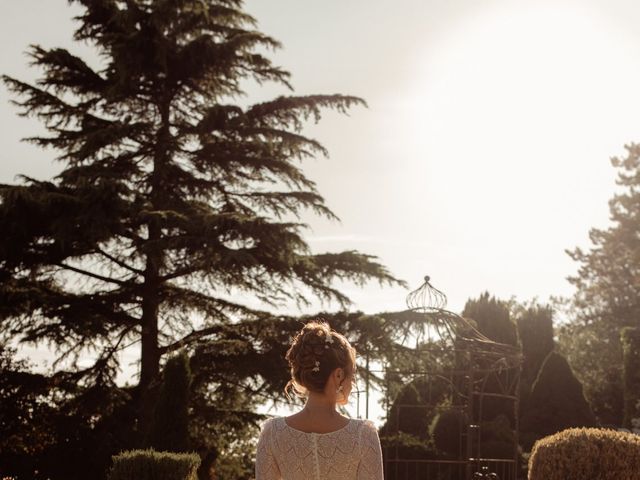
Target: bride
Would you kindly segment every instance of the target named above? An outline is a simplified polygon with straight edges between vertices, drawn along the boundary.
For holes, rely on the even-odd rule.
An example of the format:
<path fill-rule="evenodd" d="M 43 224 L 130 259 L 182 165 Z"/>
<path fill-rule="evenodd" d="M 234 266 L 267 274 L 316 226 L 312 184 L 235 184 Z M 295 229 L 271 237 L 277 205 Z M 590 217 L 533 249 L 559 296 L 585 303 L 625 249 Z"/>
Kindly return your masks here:
<path fill-rule="evenodd" d="M 332 330 L 326 323 L 310 322 L 296 335 L 286 356 L 291 369 L 291 378 L 285 390 L 288 396 L 291 390 L 297 395 L 306 398 L 305 406 L 295 415 L 273 418 L 264 423 L 258 442 L 256 464 L 256 480 L 383 480 L 381 449 L 377 431 L 371 421 L 346 418 L 336 410 L 336 406 L 347 404 L 355 373 L 355 350 L 344 336 Z"/>

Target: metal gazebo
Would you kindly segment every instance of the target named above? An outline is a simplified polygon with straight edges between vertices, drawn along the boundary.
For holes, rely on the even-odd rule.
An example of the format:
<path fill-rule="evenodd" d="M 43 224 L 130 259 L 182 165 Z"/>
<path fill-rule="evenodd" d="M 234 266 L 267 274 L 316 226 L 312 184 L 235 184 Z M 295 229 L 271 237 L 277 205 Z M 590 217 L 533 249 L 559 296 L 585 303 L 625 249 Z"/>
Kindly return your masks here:
<path fill-rule="evenodd" d="M 384 382 L 386 422 L 380 431 L 386 480 L 517 480 L 519 464 L 518 437 L 519 381 L 522 358 L 519 346 L 493 341 L 478 331 L 473 322 L 446 309 L 446 296 L 432 285 L 429 277 L 425 277 L 424 283 L 407 297 L 407 310 L 382 316 L 387 320 L 409 317 L 422 326 L 397 342 L 397 358 L 403 360 L 367 368 L 368 373 L 376 375 Z M 366 378 L 367 414 L 369 402 L 369 379 Z"/>

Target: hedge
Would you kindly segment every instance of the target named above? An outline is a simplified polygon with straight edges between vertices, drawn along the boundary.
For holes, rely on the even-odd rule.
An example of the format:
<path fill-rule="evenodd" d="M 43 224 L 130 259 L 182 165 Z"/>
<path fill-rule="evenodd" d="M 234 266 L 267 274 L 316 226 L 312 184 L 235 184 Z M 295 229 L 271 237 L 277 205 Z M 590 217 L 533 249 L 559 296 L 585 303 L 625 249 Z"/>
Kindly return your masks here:
<path fill-rule="evenodd" d="M 630 433 L 594 428 L 572 428 L 544 438 L 535 443 L 529 461 L 529 480 L 638 480 L 640 473 L 640 436 Z"/>
<path fill-rule="evenodd" d="M 146 450 L 135 450 L 123 452 L 113 457 L 113 465 L 109 475 L 109 480 L 197 480 L 196 472 L 200 462 L 199 456 L 194 453 L 183 453 L 159 452 L 150 449 Z"/>

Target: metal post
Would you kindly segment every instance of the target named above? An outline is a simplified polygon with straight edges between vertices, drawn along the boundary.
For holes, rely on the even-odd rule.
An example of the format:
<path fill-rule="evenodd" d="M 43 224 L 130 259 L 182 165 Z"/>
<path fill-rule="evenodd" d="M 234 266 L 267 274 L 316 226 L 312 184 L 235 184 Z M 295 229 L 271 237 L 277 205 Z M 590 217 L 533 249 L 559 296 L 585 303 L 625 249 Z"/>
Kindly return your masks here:
<path fill-rule="evenodd" d="M 369 371 L 369 354 L 367 350 L 366 358 L 366 362 L 365 366 L 366 370 L 366 379 L 365 396 L 366 400 L 365 409 L 365 418 L 369 420 L 369 388 L 370 384 Z"/>

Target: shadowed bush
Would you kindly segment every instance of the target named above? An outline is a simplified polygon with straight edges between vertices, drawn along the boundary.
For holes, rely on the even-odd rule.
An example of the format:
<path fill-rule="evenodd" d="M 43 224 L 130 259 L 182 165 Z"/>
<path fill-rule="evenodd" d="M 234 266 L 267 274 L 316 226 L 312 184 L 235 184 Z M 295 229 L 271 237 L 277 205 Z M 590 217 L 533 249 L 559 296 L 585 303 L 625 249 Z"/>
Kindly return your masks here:
<path fill-rule="evenodd" d="M 429 438 L 429 426 L 441 408 L 439 406 L 447 396 L 450 386 L 447 380 L 435 375 L 425 375 L 414 379 L 409 383 L 404 385 L 397 395 L 392 405 L 386 422 L 380 430 L 382 435 L 391 435 L 402 432 L 424 439 Z"/>
<path fill-rule="evenodd" d="M 479 454 L 482 458 L 505 459 L 513 459 L 516 454 L 517 446 L 514 429 L 510 419 L 505 415 L 500 415 L 489 421 L 483 421 L 481 424 L 481 444 L 474 447 L 478 449 Z"/>
<path fill-rule="evenodd" d="M 148 450 L 136 450 L 123 452 L 113 457 L 113 466 L 109 474 L 109 480 L 197 480 L 197 470 L 200 460 L 197 454 L 189 453 L 181 453 L 159 452 L 150 449 Z"/>
<path fill-rule="evenodd" d="M 530 449 L 534 441 L 570 428 L 594 427 L 598 424 L 583 393 L 582 385 L 574 374 L 565 358 L 555 351 L 549 354 L 543 363 L 537 378 L 534 384 L 529 398 L 527 411 L 523 412 L 520 424 L 520 428 L 523 433 L 520 439 L 522 445 L 526 450 Z"/>
<path fill-rule="evenodd" d="M 184 352 L 169 359 L 163 371 L 163 379 L 154 411 L 154 420 L 151 426 L 147 446 L 157 451 L 176 452 L 186 452 L 191 451 L 189 437 L 189 391 L 192 380 L 192 375 L 188 357 Z"/>
<path fill-rule="evenodd" d="M 529 480 L 637 480 L 640 474 L 640 436 L 628 433 L 602 429 L 590 428 L 572 428 L 544 438 L 535 443 L 529 462 Z"/>
<path fill-rule="evenodd" d="M 438 414 L 434 419 L 430 427 L 430 432 L 434 440 L 435 446 L 441 451 L 453 456 L 459 457 L 464 449 L 462 434 L 465 429 L 467 421 L 466 414 L 458 408 L 451 408 Z"/>

